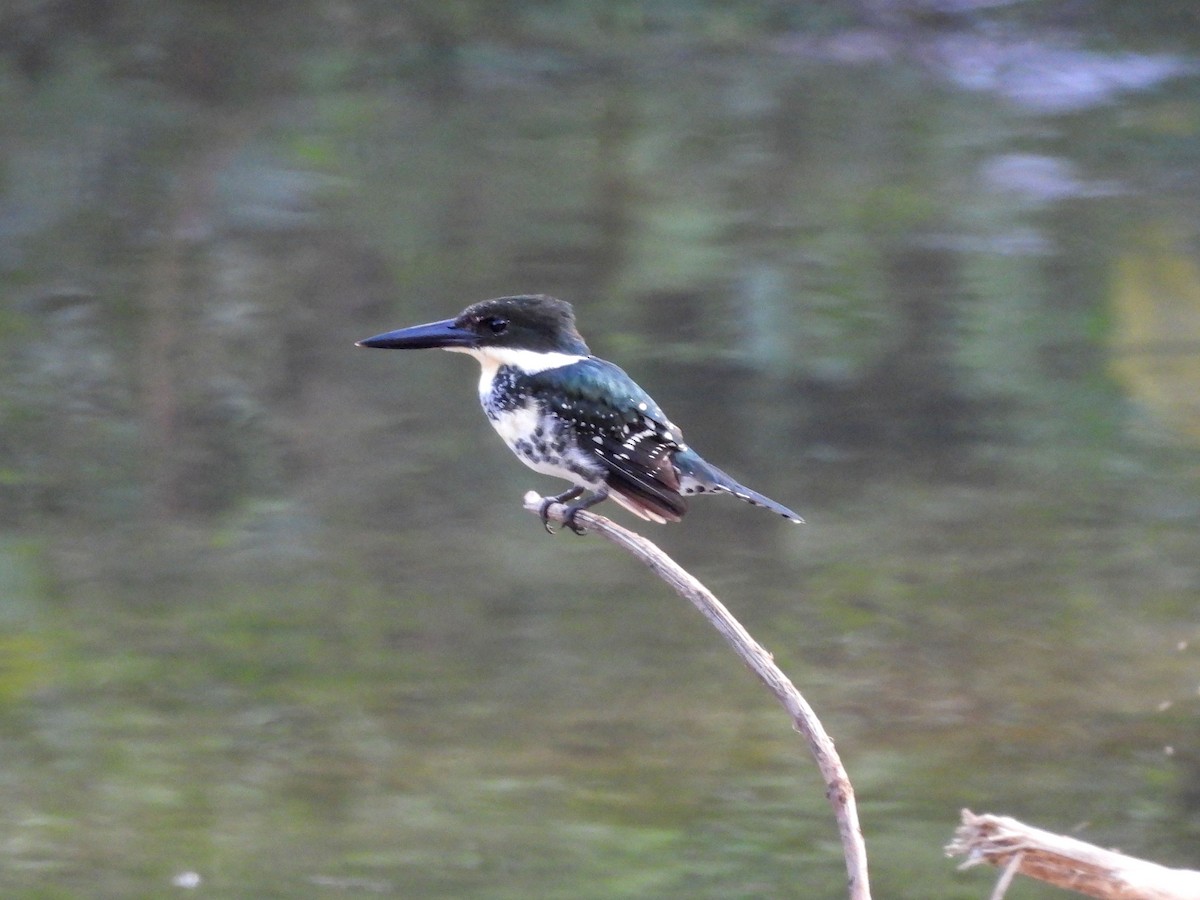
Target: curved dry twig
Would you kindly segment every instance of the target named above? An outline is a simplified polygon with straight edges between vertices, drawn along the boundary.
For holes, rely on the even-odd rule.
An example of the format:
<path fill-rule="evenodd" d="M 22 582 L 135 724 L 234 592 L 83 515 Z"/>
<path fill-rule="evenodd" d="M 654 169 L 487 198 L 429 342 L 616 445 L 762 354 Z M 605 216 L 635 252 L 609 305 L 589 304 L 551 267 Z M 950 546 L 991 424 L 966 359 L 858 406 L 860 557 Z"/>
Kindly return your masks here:
<path fill-rule="evenodd" d="M 774 662 L 772 656 L 757 642 L 708 589 L 649 540 L 618 525 L 605 517 L 585 511 L 575 514 L 578 524 L 624 549 L 648 567 L 679 594 L 697 607 L 788 712 L 794 727 L 806 739 L 826 785 L 826 795 L 833 808 L 838 825 L 847 871 L 850 900 L 870 900 L 866 850 L 858 818 L 853 788 L 832 742 L 810 705 Z M 539 514 L 544 498 L 531 491 L 524 496 L 524 507 Z M 566 506 L 555 503 L 547 510 L 550 518 L 561 522 Z"/>

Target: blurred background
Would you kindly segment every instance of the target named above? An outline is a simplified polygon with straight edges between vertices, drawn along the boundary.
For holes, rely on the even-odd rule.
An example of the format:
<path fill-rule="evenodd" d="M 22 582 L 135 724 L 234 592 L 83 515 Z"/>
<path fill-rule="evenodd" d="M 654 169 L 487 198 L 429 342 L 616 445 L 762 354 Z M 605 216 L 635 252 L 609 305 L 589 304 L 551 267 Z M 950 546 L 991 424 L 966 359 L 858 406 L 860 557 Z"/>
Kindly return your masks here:
<path fill-rule="evenodd" d="M 282 897 L 693 898 L 845 896 L 842 857 L 817 771 L 782 712 L 692 609 L 621 552 L 598 540 L 545 534 L 520 497 L 564 486 L 527 470 L 501 445 L 477 407 L 475 363 L 459 356 L 358 351 L 353 341 L 506 293 L 549 292 L 573 301 L 592 349 L 631 371 L 710 460 L 807 517 L 801 528 L 726 498 L 700 499 L 678 527 L 632 522 L 708 584 L 782 664 L 833 733 L 858 792 L 877 897 L 985 897 L 995 873 L 958 871 L 942 854 L 962 807 L 1005 814 L 1173 865 L 1200 864 L 1200 9 L 1174 0 L 891 0 L 634 2 L 9 0 L 0 10 L 0 887 L 4 897 Z M 1011 897 L 1061 896 L 1025 883 Z"/>

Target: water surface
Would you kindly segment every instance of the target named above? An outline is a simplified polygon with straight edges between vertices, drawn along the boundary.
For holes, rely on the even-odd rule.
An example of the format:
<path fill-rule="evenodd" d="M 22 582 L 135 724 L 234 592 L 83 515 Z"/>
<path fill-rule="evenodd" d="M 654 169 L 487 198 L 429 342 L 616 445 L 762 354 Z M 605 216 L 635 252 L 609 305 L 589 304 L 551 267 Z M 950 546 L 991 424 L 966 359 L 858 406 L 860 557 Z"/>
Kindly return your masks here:
<path fill-rule="evenodd" d="M 503 293 L 545 291 L 572 299 L 592 349 L 635 374 L 705 456 L 808 518 L 800 528 L 726 498 L 701 498 L 679 527 L 638 526 L 711 587 L 781 663 L 832 731 L 857 789 L 877 897 L 981 897 L 992 876 L 958 872 L 941 854 L 963 807 L 1006 814 L 1169 863 L 1197 867 L 1197 597 L 1200 592 L 1200 300 L 1196 51 L 1154 6 L 1139 30 L 1119 21 L 1041 21 L 1028 9 L 892 24 L 839 15 L 772 22 L 712 10 L 596 19 L 519 3 L 505 28 L 466 6 L 461 21 L 349 3 L 342 11 L 176 7 L 140 25 L 117 3 L 90 22 L 58 23 L 43 59 L 10 53 L 0 74 L 4 174 L 0 205 L 0 518 L 0 886 L 8 897 L 250 896 L 557 897 L 841 897 L 841 851 L 816 770 L 783 714 L 689 606 L 617 550 L 597 540 L 547 536 L 519 504 L 525 489 L 558 490 L 507 455 L 476 407 L 474 363 L 451 355 L 363 353 L 353 341 Z"/>

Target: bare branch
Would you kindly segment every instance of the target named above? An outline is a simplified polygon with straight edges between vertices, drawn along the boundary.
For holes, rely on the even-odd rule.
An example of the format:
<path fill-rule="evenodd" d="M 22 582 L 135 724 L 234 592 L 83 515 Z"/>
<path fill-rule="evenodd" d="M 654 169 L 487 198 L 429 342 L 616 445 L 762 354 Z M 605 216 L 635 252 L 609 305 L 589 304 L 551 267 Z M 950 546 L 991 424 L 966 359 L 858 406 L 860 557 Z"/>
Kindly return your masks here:
<path fill-rule="evenodd" d="M 1014 867 L 1021 874 L 1082 894 L 1104 900 L 1196 900 L 1200 895 L 1200 871 L 1173 869 L 1030 826 L 1012 818 L 985 814 L 980 816 L 963 809 L 962 822 L 946 851 L 947 855 L 966 855 L 960 869 L 984 863 L 1009 869 Z"/>
<path fill-rule="evenodd" d="M 858 818 L 853 789 L 832 741 L 809 704 L 774 662 L 770 654 L 761 647 L 708 589 L 647 539 L 616 524 L 602 516 L 581 510 L 575 517 L 578 524 L 624 549 L 648 567 L 680 595 L 695 605 L 788 712 L 795 728 L 806 739 L 826 785 L 826 795 L 833 808 L 840 834 L 847 869 L 850 900 L 870 900 L 866 850 Z M 538 514 L 544 498 L 530 491 L 524 498 L 525 509 Z M 566 506 L 555 504 L 549 508 L 550 518 L 561 522 Z"/>

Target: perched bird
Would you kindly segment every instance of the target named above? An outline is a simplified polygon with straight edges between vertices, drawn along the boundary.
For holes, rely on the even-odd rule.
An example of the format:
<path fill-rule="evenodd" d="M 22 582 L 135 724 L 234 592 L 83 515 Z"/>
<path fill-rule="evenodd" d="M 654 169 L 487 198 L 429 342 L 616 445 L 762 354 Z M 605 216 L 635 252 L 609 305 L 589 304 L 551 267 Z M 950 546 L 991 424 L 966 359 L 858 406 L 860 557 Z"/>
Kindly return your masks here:
<path fill-rule="evenodd" d="M 800 524 L 801 517 L 786 507 L 746 487 L 702 458 L 684 442 L 681 431 L 668 419 L 653 399 L 618 366 L 593 356 L 576 328 L 572 305 L 546 295 L 499 297 L 470 306 L 454 318 L 384 333 L 358 342 L 358 346 L 397 349 L 437 348 L 471 354 L 482 364 L 479 393 L 485 415 L 509 447 L 531 469 L 572 482 L 571 488 L 541 504 L 541 520 L 549 532 L 548 508 L 552 502 L 569 503 L 563 522 L 579 535 L 584 530 L 575 523 L 575 514 L 610 497 L 639 517 L 658 523 L 679 521 L 688 509 L 687 495 L 724 492 Z"/>

